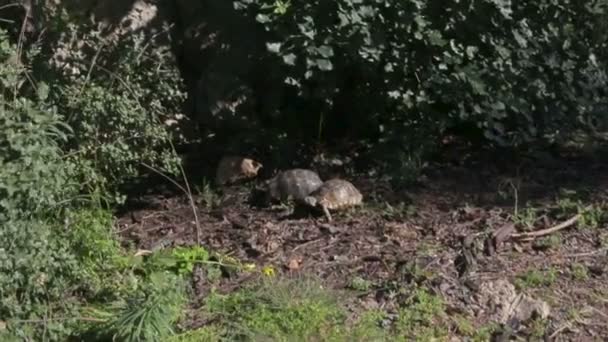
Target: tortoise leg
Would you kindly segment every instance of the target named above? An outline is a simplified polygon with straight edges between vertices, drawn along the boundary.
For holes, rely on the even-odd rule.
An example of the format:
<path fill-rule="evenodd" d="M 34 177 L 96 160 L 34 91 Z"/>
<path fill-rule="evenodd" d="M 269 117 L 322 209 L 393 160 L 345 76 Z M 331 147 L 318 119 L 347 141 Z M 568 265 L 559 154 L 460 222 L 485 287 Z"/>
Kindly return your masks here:
<path fill-rule="evenodd" d="M 332 217 L 327 207 L 325 206 L 322 207 L 324 213 L 330 223 L 332 221 Z"/>

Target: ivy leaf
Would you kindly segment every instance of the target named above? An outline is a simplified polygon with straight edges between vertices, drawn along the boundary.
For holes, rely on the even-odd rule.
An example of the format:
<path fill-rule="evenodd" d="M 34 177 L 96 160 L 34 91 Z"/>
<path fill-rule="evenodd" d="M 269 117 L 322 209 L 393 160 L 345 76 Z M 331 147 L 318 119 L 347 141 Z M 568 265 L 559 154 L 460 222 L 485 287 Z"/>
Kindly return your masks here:
<path fill-rule="evenodd" d="M 267 50 L 272 53 L 276 53 L 277 54 L 280 52 L 282 43 L 281 45 L 280 41 L 275 43 L 266 43 Z"/>
<path fill-rule="evenodd" d="M 292 53 L 290 53 L 288 54 L 283 56 L 283 62 L 288 65 L 295 65 L 296 57 L 296 55 Z"/>
<path fill-rule="evenodd" d="M 333 48 L 330 46 L 324 45 L 317 48 L 317 52 L 323 57 L 328 58 L 333 56 L 334 55 Z"/>
<path fill-rule="evenodd" d="M 320 70 L 326 71 L 330 71 L 333 69 L 333 65 L 330 60 L 326 59 L 317 59 L 316 58 L 315 63 Z"/>
<path fill-rule="evenodd" d="M 271 20 L 268 15 L 262 14 L 261 13 L 256 16 L 256 21 L 263 24 L 270 22 Z"/>

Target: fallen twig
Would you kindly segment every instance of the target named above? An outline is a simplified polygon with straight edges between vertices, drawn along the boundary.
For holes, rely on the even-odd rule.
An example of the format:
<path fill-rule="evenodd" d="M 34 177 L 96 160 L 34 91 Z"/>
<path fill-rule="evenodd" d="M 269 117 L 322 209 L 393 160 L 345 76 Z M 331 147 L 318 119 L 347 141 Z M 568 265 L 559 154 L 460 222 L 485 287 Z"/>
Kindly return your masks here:
<path fill-rule="evenodd" d="M 582 216 L 582 214 L 589 210 L 594 206 L 590 205 L 582 209 L 583 210 L 566 221 L 552 227 L 532 232 L 511 234 L 511 238 L 516 239 L 520 239 L 528 241 L 540 237 L 545 236 L 564 229 L 569 227 L 575 224 Z"/>

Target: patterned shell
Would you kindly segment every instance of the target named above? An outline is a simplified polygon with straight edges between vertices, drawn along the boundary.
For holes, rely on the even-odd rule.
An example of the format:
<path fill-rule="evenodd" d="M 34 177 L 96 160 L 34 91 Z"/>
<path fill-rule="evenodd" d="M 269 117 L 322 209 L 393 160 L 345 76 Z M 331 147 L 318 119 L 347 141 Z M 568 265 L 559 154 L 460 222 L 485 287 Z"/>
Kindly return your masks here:
<path fill-rule="evenodd" d="M 216 172 L 216 184 L 220 185 L 236 183 L 237 182 L 253 178 L 257 176 L 260 169 L 263 167 L 261 163 L 251 159 L 239 156 L 224 156 L 219 163 Z"/>
<path fill-rule="evenodd" d="M 317 190 L 309 195 L 315 199 L 312 202 L 308 201 L 306 202 L 330 209 L 339 209 L 358 205 L 362 203 L 363 197 L 359 190 L 354 185 L 348 181 L 340 179 L 332 179 L 327 181 Z"/>
<path fill-rule="evenodd" d="M 318 174 L 313 171 L 305 169 L 292 169 L 281 172 L 273 178 L 266 182 L 267 194 L 272 200 L 278 200 L 283 201 L 291 198 L 297 201 L 301 201 L 302 200 L 311 193 L 319 188 L 323 183 Z"/>

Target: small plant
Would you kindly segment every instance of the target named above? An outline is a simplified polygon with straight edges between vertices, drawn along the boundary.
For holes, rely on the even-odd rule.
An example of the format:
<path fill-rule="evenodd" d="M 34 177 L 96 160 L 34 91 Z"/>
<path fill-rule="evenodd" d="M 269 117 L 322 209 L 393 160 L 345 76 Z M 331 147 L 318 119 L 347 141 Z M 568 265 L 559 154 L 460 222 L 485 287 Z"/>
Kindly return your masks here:
<path fill-rule="evenodd" d="M 577 214 L 581 214 L 577 222 L 579 228 L 597 228 L 604 220 L 604 211 L 600 206 L 594 205 L 586 205 L 580 200 L 575 200 L 568 198 L 563 198 L 557 201 L 556 215 L 560 218 L 564 219 L 569 218 Z"/>
<path fill-rule="evenodd" d="M 174 334 L 173 325 L 181 316 L 186 302 L 185 289 L 181 279 L 166 272 L 157 272 L 151 274 L 140 290 L 131 297 L 124 301 L 119 301 L 106 306 L 105 310 L 96 310 L 95 314 L 104 322 L 92 326 L 90 334 L 95 335 L 102 339 L 109 338 L 122 341 L 164 341 Z"/>
<path fill-rule="evenodd" d="M 531 207 L 527 207 L 518 211 L 514 216 L 513 214 L 513 219 L 514 223 L 522 227 L 524 231 L 528 231 L 533 230 L 536 222 L 538 218 L 538 209 Z"/>
<path fill-rule="evenodd" d="M 424 282 L 435 278 L 436 274 L 432 271 L 420 265 L 419 260 L 410 260 L 410 261 L 400 266 L 398 270 L 401 279 L 405 281 L 409 284 L 421 284 Z M 425 253 L 424 249 L 421 253 Z"/>
<path fill-rule="evenodd" d="M 556 235 L 552 235 L 544 237 L 535 241 L 533 246 L 537 249 L 544 250 L 555 249 L 562 245 L 562 240 L 560 235 L 554 234 Z"/>
<path fill-rule="evenodd" d="M 417 340 L 428 340 L 446 338 L 448 331 L 445 321 L 446 317 L 445 306 L 441 298 L 428 292 L 425 288 L 417 288 L 399 310 L 399 316 L 396 323 L 396 328 L 398 335 L 416 339 Z"/>
<path fill-rule="evenodd" d="M 385 203 L 383 212 L 383 216 L 388 219 L 400 219 L 410 217 L 415 214 L 416 210 L 415 206 L 402 202 L 401 202 L 394 206 L 389 204 L 390 203 Z"/>
<path fill-rule="evenodd" d="M 351 280 L 350 284 L 350 288 L 357 291 L 368 291 L 373 284 L 372 283 L 372 282 L 361 277 L 357 276 Z"/>
<path fill-rule="evenodd" d="M 474 342 L 483 342 L 490 341 L 493 333 L 498 329 L 498 325 L 499 324 L 495 323 L 494 324 L 490 324 L 482 327 L 476 330 L 471 339 Z"/>
<path fill-rule="evenodd" d="M 204 179 L 201 186 L 198 190 L 200 197 L 200 202 L 204 205 L 207 210 L 209 210 L 218 205 L 220 201 L 219 197 L 214 190 L 211 184 L 211 182 L 206 179 Z"/>
<path fill-rule="evenodd" d="M 476 331 L 476 330 L 470 320 L 468 319 L 462 315 L 457 314 L 451 319 L 454 321 L 456 328 L 460 334 L 467 336 L 471 336 L 475 335 Z"/>
<path fill-rule="evenodd" d="M 206 279 L 210 281 L 217 281 L 221 276 L 223 271 L 229 272 L 234 271 L 247 270 L 251 270 L 251 265 L 244 265 L 239 261 L 233 258 L 216 253 L 211 253 L 201 246 L 196 246 L 184 247 L 180 246 L 175 248 L 162 250 L 149 256 L 144 266 L 144 271 L 148 272 L 169 271 L 175 274 L 183 276 L 190 276 L 194 270 L 196 265 L 204 266 L 203 270 L 206 274 Z"/>
<path fill-rule="evenodd" d="M 589 209 L 585 210 L 578 222 L 578 226 L 584 228 L 598 228 L 601 223 L 605 221 L 605 214 L 602 208 L 594 206 Z M 578 210 L 583 210 L 586 209 L 582 207 Z"/>
<path fill-rule="evenodd" d="M 193 330 L 184 332 L 173 336 L 168 339 L 167 342 L 216 342 L 221 340 L 221 336 L 226 333 L 224 330 L 213 325 L 211 325 Z"/>
<path fill-rule="evenodd" d="M 571 274 L 574 280 L 583 281 L 588 279 L 589 277 L 589 273 L 588 269 L 585 265 L 578 263 L 573 263 L 570 268 L 571 268 Z"/>
<path fill-rule="evenodd" d="M 226 322 L 232 322 L 234 326 L 225 337 L 231 340 L 264 338 L 279 341 L 323 339 L 329 328 L 343 322 L 344 315 L 334 296 L 326 290 L 317 282 L 311 279 L 296 279 L 290 280 L 264 277 L 262 281 L 236 293 L 225 295 L 213 293 L 207 298 L 204 310 L 209 318 L 216 318 Z"/>
<path fill-rule="evenodd" d="M 333 339 L 328 340 L 339 342 L 337 341 L 378 341 L 378 342 L 390 340 L 389 332 L 382 328 L 382 323 L 387 320 L 387 313 L 381 310 L 371 310 L 363 313 L 354 326 L 349 329 L 341 329 L 339 334 Z"/>
<path fill-rule="evenodd" d="M 200 263 L 204 263 L 209 261 L 209 252 L 202 247 L 198 246 L 194 246 L 189 248 L 179 247 L 173 249 L 171 254 L 175 260 L 175 268 L 178 274 L 182 275 L 187 274 L 192 274 L 195 264 Z"/>
<path fill-rule="evenodd" d="M 529 322 L 528 327 L 528 331 L 529 335 L 532 340 L 542 340 L 546 333 L 548 328 L 549 328 L 549 323 L 546 319 L 534 318 Z"/>
<path fill-rule="evenodd" d="M 558 270 L 554 268 L 550 268 L 544 271 L 535 270 L 531 270 L 522 275 L 518 276 L 515 282 L 516 287 L 521 288 L 531 288 L 545 286 L 550 286 L 554 284 L 557 280 L 558 274 Z"/>

